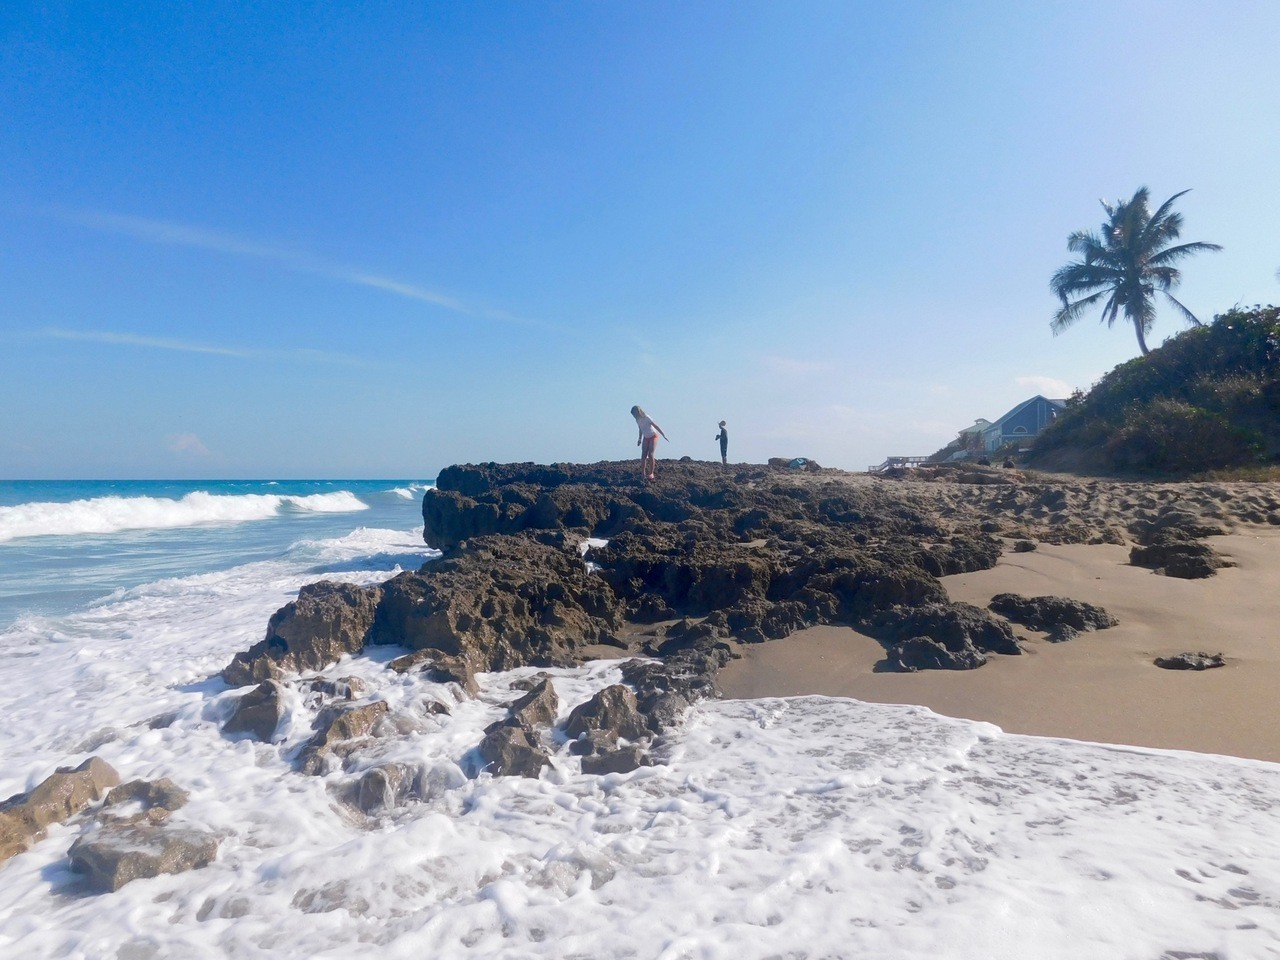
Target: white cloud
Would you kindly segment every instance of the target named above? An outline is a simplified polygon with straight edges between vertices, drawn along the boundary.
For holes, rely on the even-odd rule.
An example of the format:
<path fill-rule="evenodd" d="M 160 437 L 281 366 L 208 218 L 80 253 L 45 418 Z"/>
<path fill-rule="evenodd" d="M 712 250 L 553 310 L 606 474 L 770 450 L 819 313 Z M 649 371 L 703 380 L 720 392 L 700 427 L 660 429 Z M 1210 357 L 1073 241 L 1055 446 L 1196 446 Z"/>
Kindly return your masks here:
<path fill-rule="evenodd" d="M 49 328 L 44 331 L 45 335 L 55 339 L 83 342 L 91 342 L 221 356 L 252 360 L 280 359 L 307 362 L 319 362 L 358 366 L 371 366 L 369 362 L 352 356 L 304 348 L 283 351 L 230 347 L 192 341 L 141 335 L 125 332 L 70 330 L 59 328 Z"/>
<path fill-rule="evenodd" d="M 183 456 L 202 459 L 214 457 L 212 453 L 195 433 L 184 433 L 171 435 L 166 438 L 168 449 L 173 453 Z"/>
<path fill-rule="evenodd" d="M 1044 376 L 1020 376 L 1015 378 L 1014 382 L 1021 387 L 1027 388 L 1049 399 L 1061 399 L 1069 397 L 1073 391 L 1072 386 L 1064 381 L 1055 378 Z"/>
<path fill-rule="evenodd" d="M 252 351 L 179 340 L 105 331 L 77 331 L 58 328 L 51 328 L 45 331 L 47 335 L 56 339 L 135 346 L 186 352 L 245 358 L 254 358 L 257 354 Z"/>
<path fill-rule="evenodd" d="M 466 317 L 548 327 L 503 311 L 474 306 L 415 284 L 400 281 L 346 265 L 330 262 L 307 253 L 199 227 L 101 211 L 55 209 L 50 212 L 60 219 L 93 229 L 166 245 L 187 246 L 221 253 L 270 261 L 290 271 L 317 275 L 341 282 L 373 289 L 401 297 L 431 304 Z"/>

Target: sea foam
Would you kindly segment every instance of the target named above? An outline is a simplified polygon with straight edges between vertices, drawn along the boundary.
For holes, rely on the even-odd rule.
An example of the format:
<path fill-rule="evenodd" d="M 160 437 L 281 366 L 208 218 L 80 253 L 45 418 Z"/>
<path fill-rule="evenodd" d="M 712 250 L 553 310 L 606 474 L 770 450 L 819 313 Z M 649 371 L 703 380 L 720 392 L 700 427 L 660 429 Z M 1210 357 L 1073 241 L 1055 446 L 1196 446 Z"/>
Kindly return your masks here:
<path fill-rule="evenodd" d="M 234 524 L 265 519 L 287 512 L 341 513 L 368 509 L 366 504 L 349 491 L 297 496 L 266 494 L 223 495 L 196 491 L 177 499 L 154 497 L 123 497 L 111 496 L 62 502 L 32 502 L 0 507 L 0 542 L 33 536 L 102 535 L 128 530 L 162 529 L 212 524 Z"/>
<path fill-rule="evenodd" d="M 926 710 L 819 697 L 702 703 L 658 750 L 659 765 L 624 774 L 587 776 L 559 739 L 554 768 L 535 780 L 478 773 L 477 744 L 534 675 L 546 673 L 560 696 L 560 716 L 621 675 L 617 661 L 481 676 L 478 698 L 385 668 L 396 647 L 344 659 L 323 674 L 360 677 L 395 719 L 394 728 L 352 759 L 353 769 L 305 777 L 290 762 L 311 731 L 317 706 L 292 693 L 276 744 L 223 735 L 220 728 L 240 695 L 213 676 L 234 654 L 260 638 L 268 615 L 318 576 L 368 584 L 434 555 L 415 532 L 362 529 L 336 539 L 301 543 L 273 559 L 145 585 L 67 617 L 27 619 L 0 634 L 0 686 L 9 696 L 0 731 L 0 797 L 30 788 L 59 766 L 99 754 L 127 779 L 169 777 L 192 793 L 173 824 L 220 835 L 218 861 L 198 871 L 137 881 L 112 894 L 90 895 L 67 866 L 66 850 L 89 824 L 55 825 L 45 840 L 0 866 L 0 956 L 40 958 L 342 958 L 360 956 L 463 958 L 935 958 L 954 960 L 1149 960 L 1200 957 L 1247 960 L 1280 954 L 1280 766 L 1255 761 L 1009 735 L 991 725 L 941 717 Z M 421 770 L 419 797 L 369 819 L 338 802 L 340 784 L 377 763 L 405 763 Z"/>

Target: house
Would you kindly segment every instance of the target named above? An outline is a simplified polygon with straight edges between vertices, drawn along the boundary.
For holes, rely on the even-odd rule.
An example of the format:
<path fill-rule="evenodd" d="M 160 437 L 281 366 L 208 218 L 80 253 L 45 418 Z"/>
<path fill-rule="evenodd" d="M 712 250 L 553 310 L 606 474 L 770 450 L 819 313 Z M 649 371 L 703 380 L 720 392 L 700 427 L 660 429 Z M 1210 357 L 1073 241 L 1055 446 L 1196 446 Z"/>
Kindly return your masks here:
<path fill-rule="evenodd" d="M 1013 443 L 1036 436 L 1065 408 L 1066 399 L 1050 399 L 1037 395 L 1017 405 L 1003 416 L 992 422 L 981 431 L 982 447 L 988 454 L 1008 443 Z"/>

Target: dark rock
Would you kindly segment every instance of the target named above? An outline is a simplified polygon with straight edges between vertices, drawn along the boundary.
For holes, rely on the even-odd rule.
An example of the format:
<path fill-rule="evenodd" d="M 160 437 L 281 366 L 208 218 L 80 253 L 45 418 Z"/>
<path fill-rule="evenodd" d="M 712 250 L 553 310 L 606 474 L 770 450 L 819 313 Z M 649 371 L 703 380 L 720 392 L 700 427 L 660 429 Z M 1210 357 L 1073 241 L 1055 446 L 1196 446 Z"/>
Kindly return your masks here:
<path fill-rule="evenodd" d="M 647 751 L 635 744 L 629 744 L 613 750 L 582 756 L 582 773 L 592 775 L 599 775 L 630 772 L 641 766 L 651 766 L 651 760 Z"/>
<path fill-rule="evenodd" d="M 1065 623 L 1053 624 L 1048 630 L 1046 638 L 1047 642 L 1056 643 L 1066 642 L 1078 638 L 1081 631 L 1075 627 Z"/>
<path fill-rule="evenodd" d="M 422 573 L 405 573 L 387 581 L 369 642 L 401 644 L 415 650 L 428 649 L 464 657 L 478 670 L 505 670 L 523 666 L 552 666 L 573 664 L 577 649 L 617 632 L 621 625 L 621 606 L 606 582 L 588 572 L 576 550 L 541 543 L 524 534 L 504 537 L 490 536 L 469 541 L 448 556 L 428 564 Z"/>
<path fill-rule="evenodd" d="M 1003 593 L 993 597 L 989 605 L 990 609 L 1006 618 L 1035 630 L 1050 631 L 1059 626 L 1069 626 L 1078 631 L 1088 631 L 1106 629 L 1120 622 L 1101 607 L 1088 603 L 1055 596 L 1024 597 L 1013 593 Z"/>
<path fill-rule="evenodd" d="M 364 588 L 349 584 L 322 581 L 302 587 L 297 598 L 276 612 L 269 621 L 265 639 L 244 652 L 238 653 L 222 672 L 223 679 L 232 686 L 241 686 L 279 677 L 286 673 L 323 669 L 347 654 L 357 653 L 364 647 L 381 595 L 381 588 Z"/>
<path fill-rule="evenodd" d="M 1014 552 L 1019 553 L 1033 552 L 1037 550 L 1037 544 L 1029 540 L 1021 539 L 1014 542 L 1013 547 Z"/>
<path fill-rule="evenodd" d="M 1221 654 L 1211 655 L 1204 652 L 1193 653 L 1187 652 L 1166 658 L 1156 658 L 1153 663 L 1159 668 L 1174 670 L 1194 670 L 1198 671 L 1225 666 L 1225 657 Z"/>
<path fill-rule="evenodd" d="M 866 627 L 876 638 L 891 644 L 900 644 L 923 637 L 936 641 L 944 648 L 970 662 L 976 659 L 968 655 L 971 651 L 1012 655 L 1022 654 L 1016 638 L 1008 624 L 991 616 L 987 611 L 966 603 L 931 603 L 916 607 L 897 607 L 879 614 Z"/>
<path fill-rule="evenodd" d="M 1184 535 L 1164 529 L 1154 537 L 1149 545 L 1132 547 L 1130 551 L 1130 564 L 1161 571 L 1167 576 L 1185 579 L 1200 579 L 1215 575 L 1218 569 L 1229 564 L 1211 547 L 1202 541 L 1185 539 Z"/>
<path fill-rule="evenodd" d="M 646 720 L 639 711 L 635 694 L 626 685 L 614 684 L 601 690 L 586 702 L 574 708 L 565 722 L 564 731 L 568 737 L 575 738 L 591 730 L 609 730 L 622 739 L 634 740 L 647 736 L 650 731 Z"/>
<path fill-rule="evenodd" d="M 920 636 L 909 638 L 888 648 L 886 664 L 890 670 L 901 672 L 913 672 L 932 669 L 961 670 L 975 669 L 985 664 L 987 657 L 969 644 L 964 644 L 953 650 L 929 637 Z"/>
<path fill-rule="evenodd" d="M 237 700 L 233 713 L 223 726 L 223 733 L 228 734 L 246 732 L 263 742 L 271 742 L 284 714 L 284 706 L 281 699 L 283 688 L 276 680 L 264 680 L 258 687 Z"/>
<path fill-rule="evenodd" d="M 516 775 L 534 779 L 538 778 L 543 768 L 551 766 L 550 758 L 544 750 L 536 743 L 527 730 L 519 726 L 501 726 L 485 736 L 478 750 L 485 763 L 485 770 L 496 776 Z"/>
<path fill-rule="evenodd" d="M 89 885 L 96 890 L 103 892 L 115 891 L 133 880 L 183 872 L 208 865 L 215 860 L 219 841 L 216 836 L 201 831 L 144 824 L 105 825 L 104 827 L 72 844 L 68 854 L 72 869 L 87 874 Z"/>

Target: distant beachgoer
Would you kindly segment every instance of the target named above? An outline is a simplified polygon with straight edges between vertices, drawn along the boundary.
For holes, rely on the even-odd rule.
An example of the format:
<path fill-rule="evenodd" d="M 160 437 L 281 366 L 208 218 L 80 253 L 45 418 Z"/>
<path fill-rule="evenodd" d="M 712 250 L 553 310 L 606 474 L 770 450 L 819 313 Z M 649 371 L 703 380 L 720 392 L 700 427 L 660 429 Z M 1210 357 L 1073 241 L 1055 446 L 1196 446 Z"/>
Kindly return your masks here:
<path fill-rule="evenodd" d="M 642 477 L 647 480 L 654 480 L 656 476 L 656 459 L 655 454 L 657 438 L 660 434 L 665 439 L 669 439 L 658 424 L 651 419 L 639 406 L 633 406 L 630 411 L 637 423 L 639 431 L 637 445 L 642 447 L 641 466 Z"/>
<path fill-rule="evenodd" d="M 727 451 L 728 437 L 726 425 L 726 421 L 723 420 L 719 422 L 719 432 L 715 439 L 719 441 L 722 464 L 727 466 Z"/>

